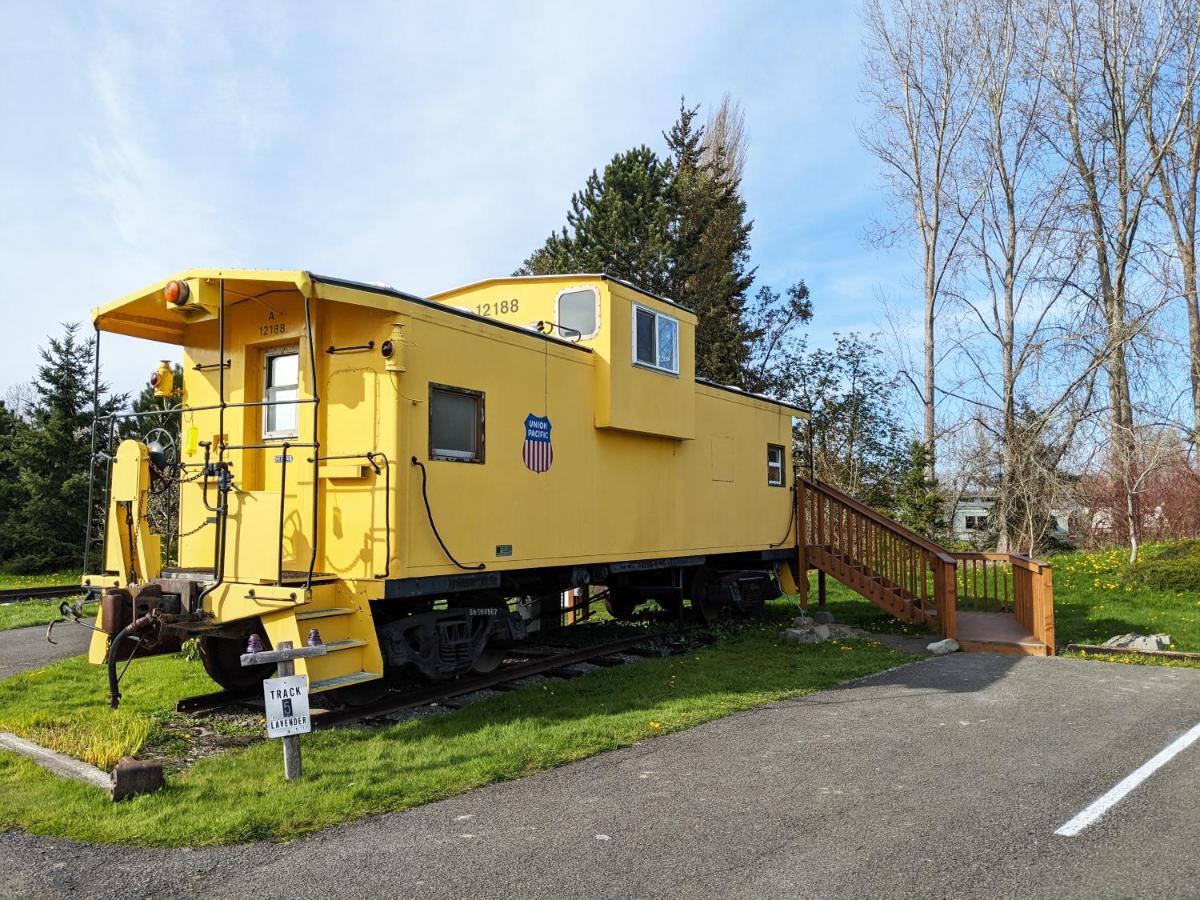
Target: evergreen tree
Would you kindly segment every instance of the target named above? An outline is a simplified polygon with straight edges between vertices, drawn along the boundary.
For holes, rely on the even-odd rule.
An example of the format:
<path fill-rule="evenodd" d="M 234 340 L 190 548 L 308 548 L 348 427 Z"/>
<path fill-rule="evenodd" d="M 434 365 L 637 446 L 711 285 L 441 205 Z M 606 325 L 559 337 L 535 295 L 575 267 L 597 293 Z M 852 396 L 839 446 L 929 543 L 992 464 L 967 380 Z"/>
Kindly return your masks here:
<path fill-rule="evenodd" d="M 748 268 L 750 223 L 746 219 L 746 205 L 740 194 L 740 177 L 727 165 L 727 148 L 706 140 L 704 129 L 693 124 L 699 107 L 689 108 L 681 102 L 679 117 L 671 130 L 664 135 L 672 155 L 672 178 L 669 197 L 671 211 L 672 263 L 670 295 L 697 314 L 696 355 L 697 375 L 719 382 L 744 386 L 754 335 L 746 321 L 747 294 L 754 280 L 754 271 Z"/>
<path fill-rule="evenodd" d="M 566 227 L 549 237 L 543 247 L 530 256 L 516 274 L 521 275 L 559 274 L 575 272 L 601 272 L 630 281 L 654 293 L 667 293 L 670 289 L 671 246 L 668 196 L 672 169 L 647 147 L 643 146 L 616 155 L 604 169 L 603 176 L 593 170 L 583 190 L 573 195 Z"/>
<path fill-rule="evenodd" d="M 81 566 L 88 513 L 87 502 L 92 413 L 92 368 L 95 340 L 79 340 L 77 325 L 65 325 L 61 338 L 49 338 L 48 346 L 39 350 L 42 361 L 32 385 L 35 399 L 27 422 L 11 436 L 6 462 L 15 474 L 10 513 L 0 526 L 0 561 L 12 571 L 37 572 Z M 102 385 L 100 415 L 114 412 L 126 405 L 125 395 L 110 395 Z"/>
<path fill-rule="evenodd" d="M 0 523 L 10 521 L 16 506 L 18 494 L 17 487 L 17 469 L 13 456 L 14 451 L 13 447 L 18 431 L 24 425 L 19 418 L 10 411 L 4 402 L 0 400 Z M 3 548 L 3 538 L 0 534 L 0 563 L 4 561 Z"/>
<path fill-rule="evenodd" d="M 645 145 L 616 155 L 600 175 L 594 170 L 583 190 L 573 195 L 566 227 L 550 235 L 543 246 L 527 259 L 516 275 L 603 272 L 630 281 L 654 293 L 664 294 L 697 314 L 696 358 L 698 376 L 744 387 L 756 332 L 747 324 L 747 294 L 755 274 L 748 268 L 750 223 L 746 221 L 746 205 L 740 194 L 740 175 L 728 165 L 725 147 L 705 142 L 704 129 L 695 123 L 697 108 L 681 103 L 679 118 L 664 136 L 670 154 L 664 161 Z"/>
<path fill-rule="evenodd" d="M 896 518 L 910 529 L 933 540 L 939 540 L 946 532 L 942 498 L 937 479 L 929 475 L 930 450 L 923 441 L 915 440 L 910 443 L 907 467 L 900 481 L 896 499 L 897 512 Z"/>

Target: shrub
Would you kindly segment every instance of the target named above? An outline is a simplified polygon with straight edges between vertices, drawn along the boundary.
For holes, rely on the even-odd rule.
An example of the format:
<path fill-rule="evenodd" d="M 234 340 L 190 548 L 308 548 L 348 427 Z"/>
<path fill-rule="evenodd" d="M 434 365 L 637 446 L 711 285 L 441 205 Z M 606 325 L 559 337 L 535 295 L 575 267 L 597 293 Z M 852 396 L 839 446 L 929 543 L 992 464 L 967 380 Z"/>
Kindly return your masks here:
<path fill-rule="evenodd" d="M 1200 592 L 1200 541 L 1195 540 L 1169 544 L 1147 553 L 1145 557 L 1128 570 L 1127 578 L 1132 584 L 1158 590 L 1181 592 Z"/>

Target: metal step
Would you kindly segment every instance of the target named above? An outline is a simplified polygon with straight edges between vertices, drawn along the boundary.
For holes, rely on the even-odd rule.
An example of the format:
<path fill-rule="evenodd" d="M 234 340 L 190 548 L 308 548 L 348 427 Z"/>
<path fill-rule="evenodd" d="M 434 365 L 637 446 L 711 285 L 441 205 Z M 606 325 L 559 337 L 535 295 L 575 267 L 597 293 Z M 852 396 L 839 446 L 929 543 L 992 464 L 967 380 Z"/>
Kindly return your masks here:
<path fill-rule="evenodd" d="M 358 639 L 346 639 L 342 640 L 330 641 L 325 643 L 328 653 L 364 646 L 366 645 L 366 641 Z"/>
<path fill-rule="evenodd" d="M 334 607 L 332 608 L 324 608 L 301 610 L 294 615 L 297 620 L 307 620 L 327 617 L 347 615 L 352 614 L 355 610 L 352 608 Z"/>
<path fill-rule="evenodd" d="M 313 682 L 310 686 L 310 692 L 315 693 L 344 687 L 363 682 L 382 678 L 380 674 L 362 671 L 349 673 Z"/>

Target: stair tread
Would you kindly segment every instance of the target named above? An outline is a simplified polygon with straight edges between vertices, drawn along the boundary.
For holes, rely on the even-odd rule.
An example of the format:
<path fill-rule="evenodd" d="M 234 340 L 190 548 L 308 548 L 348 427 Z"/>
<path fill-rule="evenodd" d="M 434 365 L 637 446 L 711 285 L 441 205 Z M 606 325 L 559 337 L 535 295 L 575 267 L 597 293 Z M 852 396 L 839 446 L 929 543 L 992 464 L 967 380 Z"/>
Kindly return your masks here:
<path fill-rule="evenodd" d="M 355 611 L 354 608 L 340 607 L 325 607 L 327 608 L 308 609 L 298 611 L 295 615 L 297 620 L 305 620 L 325 617 L 346 615 L 351 614 Z"/>
<path fill-rule="evenodd" d="M 342 639 L 324 642 L 328 652 L 337 652 L 337 651 L 366 645 L 366 641 L 359 639 Z"/>
<path fill-rule="evenodd" d="M 310 692 L 318 692 L 351 685 L 365 681 L 381 678 L 382 674 L 363 671 L 358 671 L 312 682 L 310 686 Z"/>

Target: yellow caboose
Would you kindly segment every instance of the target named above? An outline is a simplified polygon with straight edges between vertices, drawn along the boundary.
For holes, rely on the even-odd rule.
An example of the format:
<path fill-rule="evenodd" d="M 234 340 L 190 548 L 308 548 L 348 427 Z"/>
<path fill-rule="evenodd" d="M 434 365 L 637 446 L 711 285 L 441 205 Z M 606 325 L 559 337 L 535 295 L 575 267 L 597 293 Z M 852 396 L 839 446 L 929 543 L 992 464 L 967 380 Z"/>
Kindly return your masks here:
<path fill-rule="evenodd" d="M 181 416 L 178 442 L 162 429 L 145 435 L 127 415 L 97 421 L 93 490 L 104 493 L 107 525 L 90 536 L 89 588 L 104 595 L 89 658 L 110 668 L 137 643 L 143 653 L 171 649 L 183 635 L 199 635 L 206 669 L 224 687 L 244 686 L 263 676 L 238 664 L 248 636 L 301 645 L 315 628 L 330 652 L 296 662 L 314 692 L 353 688 L 405 666 L 437 679 L 496 664 L 491 648 L 523 637 L 535 602 L 575 587 L 604 585 L 612 614 L 627 617 L 644 599 L 677 609 L 685 599 L 707 620 L 730 607 L 752 609 L 777 590 L 777 575 L 790 587 L 797 555 L 791 446 L 796 407 L 696 378 L 693 312 L 610 276 L 580 275 L 492 279 L 423 298 L 382 286 L 296 272 L 204 269 L 184 272 L 93 311 L 95 329 L 182 346 L 185 383 L 174 386 L 168 365 L 155 373 L 155 389 Z M 178 490 L 178 536 L 157 534 L 146 512 L 151 496 L 162 490 Z M 178 539 L 177 565 L 161 565 L 162 538 Z"/>

